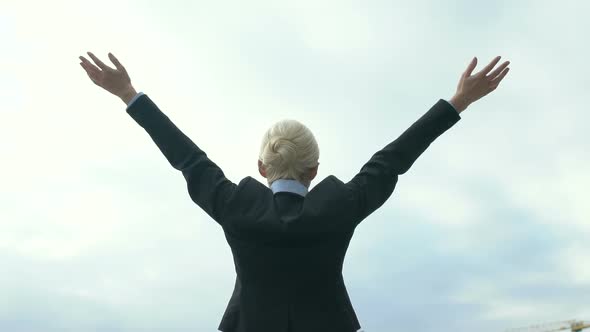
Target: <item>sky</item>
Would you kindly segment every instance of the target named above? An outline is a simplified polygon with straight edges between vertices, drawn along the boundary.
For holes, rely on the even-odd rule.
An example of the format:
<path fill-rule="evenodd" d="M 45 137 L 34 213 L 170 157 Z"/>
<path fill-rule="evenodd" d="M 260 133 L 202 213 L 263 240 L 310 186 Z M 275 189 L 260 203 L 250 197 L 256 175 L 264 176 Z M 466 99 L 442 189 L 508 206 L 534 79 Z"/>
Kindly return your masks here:
<path fill-rule="evenodd" d="M 391 198 L 358 226 L 345 258 L 343 278 L 364 331 L 494 331 L 569 319 L 590 320 L 590 206 L 585 198 L 590 184 L 588 92 L 588 1 L 343 1 L 321 0 L 275 1 L 42 1 L 4 0 L 0 2 L 0 152 L 2 156 L 0 179 L 0 331 L 216 331 L 233 289 L 235 274 L 231 253 L 220 226 L 190 200 L 182 174 L 172 168 L 145 131 L 126 112 L 123 101 L 93 84 L 79 64 L 78 56 L 90 51 L 109 64 L 107 53 L 113 52 L 126 68 L 137 91 L 142 91 L 236 183 L 248 175 L 266 184 L 256 167 L 262 133 L 275 122 L 285 118 L 297 119 L 311 129 L 320 147 L 320 166 L 313 186 L 330 174 L 348 182 L 372 155 L 395 139 L 439 100 L 453 97 L 460 76 L 474 56 L 479 57 L 476 72 L 498 55 L 511 62 L 510 71 L 497 89 L 462 112 L 460 121 L 438 138 L 400 179 Z"/>

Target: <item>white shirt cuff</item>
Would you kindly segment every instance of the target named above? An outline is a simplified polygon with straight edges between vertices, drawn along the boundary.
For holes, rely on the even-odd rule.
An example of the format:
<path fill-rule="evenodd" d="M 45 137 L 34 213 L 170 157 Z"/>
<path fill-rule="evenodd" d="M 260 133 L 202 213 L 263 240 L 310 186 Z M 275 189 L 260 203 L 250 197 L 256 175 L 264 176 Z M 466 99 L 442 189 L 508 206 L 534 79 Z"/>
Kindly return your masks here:
<path fill-rule="evenodd" d="M 143 95 L 145 94 L 142 92 L 138 92 L 130 101 L 127 106 L 128 107 L 130 107 L 137 99 Z"/>

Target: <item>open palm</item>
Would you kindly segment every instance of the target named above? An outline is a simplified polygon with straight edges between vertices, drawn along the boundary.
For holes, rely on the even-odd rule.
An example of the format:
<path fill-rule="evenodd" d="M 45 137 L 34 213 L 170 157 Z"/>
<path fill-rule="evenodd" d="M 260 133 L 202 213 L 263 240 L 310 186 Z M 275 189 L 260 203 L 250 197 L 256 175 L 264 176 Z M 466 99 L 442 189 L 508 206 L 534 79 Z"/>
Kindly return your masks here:
<path fill-rule="evenodd" d="M 497 56 L 478 73 L 471 75 L 477 64 L 477 58 L 475 56 L 461 77 L 457 87 L 457 93 L 465 96 L 469 101 L 471 103 L 483 97 L 496 89 L 509 70 L 508 66 L 511 61 L 506 61 L 493 71 L 492 71 L 499 61 L 502 56 Z"/>
<path fill-rule="evenodd" d="M 88 54 L 92 60 L 96 63 L 96 65 L 91 62 L 82 56 L 79 57 L 82 62 L 80 64 L 94 83 L 115 95 L 121 97 L 133 90 L 130 78 L 126 70 L 116 57 L 111 53 L 108 54 L 109 58 L 113 63 L 115 65 L 116 69 L 109 67 L 100 60 L 92 53 L 88 51 Z"/>

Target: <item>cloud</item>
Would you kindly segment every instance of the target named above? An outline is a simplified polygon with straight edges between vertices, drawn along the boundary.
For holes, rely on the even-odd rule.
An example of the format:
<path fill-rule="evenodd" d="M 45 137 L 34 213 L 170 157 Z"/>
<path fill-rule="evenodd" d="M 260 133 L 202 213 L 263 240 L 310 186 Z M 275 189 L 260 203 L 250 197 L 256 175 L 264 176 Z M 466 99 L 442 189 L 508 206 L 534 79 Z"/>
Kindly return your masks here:
<path fill-rule="evenodd" d="M 147 328 L 170 331 L 209 330 L 217 326 L 232 291 L 235 271 L 221 228 L 190 200 L 181 173 L 171 168 L 147 134 L 126 114 L 123 102 L 94 86 L 79 67 L 77 57 L 90 50 L 103 57 L 111 50 L 126 66 L 137 89 L 143 91 L 236 182 L 248 175 L 258 176 L 255 163 L 262 132 L 280 118 L 297 118 L 313 130 L 321 149 L 319 180 L 331 173 L 348 181 L 376 151 L 391 142 L 441 98 L 450 98 L 471 56 L 479 56 L 479 68 L 497 54 L 512 61 L 511 71 L 499 89 L 471 106 L 456 125 L 435 141 L 399 181 L 392 198 L 357 228 L 346 259 L 344 277 L 363 328 L 368 331 L 410 330 L 433 331 L 442 329 L 494 331 L 546 321 L 590 317 L 584 301 L 589 295 L 590 274 L 584 264 L 589 231 L 586 198 L 588 159 L 585 62 L 590 54 L 579 33 L 588 30 L 582 2 L 477 3 L 458 1 L 450 3 L 369 1 L 359 4 L 336 2 L 180 2 L 153 4 L 106 2 L 89 10 L 86 3 L 59 1 L 50 3 L 14 2 L 2 3 L 0 30 L 6 51 L 2 54 L 0 148 L 3 157 L 0 199 L 0 261 L 7 272 L 0 277 L 0 329 L 14 331 L 83 329 L 101 331 Z"/>

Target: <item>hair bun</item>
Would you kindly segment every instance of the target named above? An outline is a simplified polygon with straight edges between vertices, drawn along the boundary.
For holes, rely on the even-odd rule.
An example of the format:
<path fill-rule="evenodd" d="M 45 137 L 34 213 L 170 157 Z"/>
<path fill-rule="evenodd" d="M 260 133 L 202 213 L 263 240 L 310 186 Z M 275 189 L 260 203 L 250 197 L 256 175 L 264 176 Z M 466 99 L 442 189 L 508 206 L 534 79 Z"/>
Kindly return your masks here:
<path fill-rule="evenodd" d="M 278 137 L 272 142 L 271 147 L 272 151 L 277 155 L 278 159 L 280 159 L 280 165 L 290 165 L 294 163 L 297 159 L 297 146 L 290 140 L 282 137 Z"/>
<path fill-rule="evenodd" d="M 302 181 L 310 168 L 317 166 L 319 157 L 319 148 L 314 136 L 306 126 L 296 120 L 288 119 L 284 119 L 273 124 L 266 132 L 263 137 L 260 148 L 259 159 L 265 167 L 266 171 L 266 177 L 270 183 L 280 178 L 293 179 Z"/>

